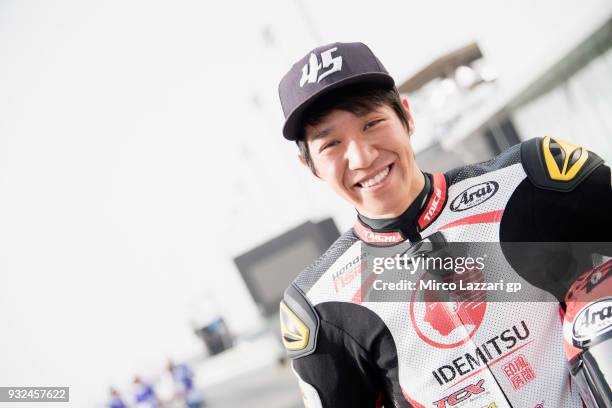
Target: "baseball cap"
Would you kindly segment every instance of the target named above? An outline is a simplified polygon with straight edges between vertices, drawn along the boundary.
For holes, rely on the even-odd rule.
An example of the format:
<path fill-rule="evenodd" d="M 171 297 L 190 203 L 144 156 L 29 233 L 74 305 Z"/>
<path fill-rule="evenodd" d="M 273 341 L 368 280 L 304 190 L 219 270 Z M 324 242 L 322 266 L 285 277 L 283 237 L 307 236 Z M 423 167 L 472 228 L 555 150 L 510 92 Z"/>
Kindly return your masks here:
<path fill-rule="evenodd" d="M 395 84 L 393 79 L 378 59 L 366 45 L 358 42 L 350 43 L 343 43 L 337 42 L 315 48 L 293 65 L 281 80 L 279 86 L 279 95 L 285 119 L 283 130 L 284 137 L 289 140 L 296 140 L 299 136 L 302 113 L 319 98 L 324 95 L 343 86 L 361 83 L 375 84 L 385 88 L 393 88 Z"/>

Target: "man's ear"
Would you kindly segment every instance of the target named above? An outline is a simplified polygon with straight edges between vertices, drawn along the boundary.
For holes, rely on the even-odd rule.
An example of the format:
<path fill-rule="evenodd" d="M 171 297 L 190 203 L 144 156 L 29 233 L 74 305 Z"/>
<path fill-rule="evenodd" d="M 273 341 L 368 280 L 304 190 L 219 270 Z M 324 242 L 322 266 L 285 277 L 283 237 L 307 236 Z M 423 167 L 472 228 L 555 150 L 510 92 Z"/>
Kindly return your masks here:
<path fill-rule="evenodd" d="M 410 108 L 409 102 L 406 98 L 402 98 L 402 104 L 406 113 L 406 114 L 408 121 L 409 129 L 408 127 L 409 136 L 410 136 L 414 133 L 414 129 L 415 129 L 414 123 Z"/>

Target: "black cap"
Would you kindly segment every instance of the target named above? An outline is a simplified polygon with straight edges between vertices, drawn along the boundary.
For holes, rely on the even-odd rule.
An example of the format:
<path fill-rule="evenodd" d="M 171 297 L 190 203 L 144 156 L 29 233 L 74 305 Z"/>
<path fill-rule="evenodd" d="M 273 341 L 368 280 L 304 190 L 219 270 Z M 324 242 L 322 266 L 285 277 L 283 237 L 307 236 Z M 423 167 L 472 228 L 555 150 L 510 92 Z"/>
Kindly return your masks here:
<path fill-rule="evenodd" d="M 349 84 L 362 83 L 378 84 L 385 88 L 393 88 L 395 83 L 382 64 L 367 46 L 361 43 L 332 43 L 314 49 L 292 66 L 288 73 L 283 77 L 279 85 L 279 96 L 286 121 L 283 127 L 283 136 L 289 140 L 296 140 L 300 132 L 301 114 L 317 99 L 328 92 Z"/>

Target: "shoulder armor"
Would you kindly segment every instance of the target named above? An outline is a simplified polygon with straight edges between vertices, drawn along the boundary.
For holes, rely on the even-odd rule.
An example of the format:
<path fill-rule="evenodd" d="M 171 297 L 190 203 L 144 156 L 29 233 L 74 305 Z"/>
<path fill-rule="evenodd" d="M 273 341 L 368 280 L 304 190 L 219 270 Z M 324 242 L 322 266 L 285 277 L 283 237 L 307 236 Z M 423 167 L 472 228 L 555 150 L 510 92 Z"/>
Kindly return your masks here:
<path fill-rule="evenodd" d="M 535 186 L 544 189 L 567 192 L 571 191 L 604 162 L 602 158 L 578 145 L 570 143 L 556 137 L 546 136 L 547 137 L 531 139 L 521 144 L 521 161 L 529 179 Z"/>
<path fill-rule="evenodd" d="M 311 304 L 307 300 L 300 290 L 292 284 L 285 292 L 283 299 L 280 304 L 280 318 L 282 341 L 290 358 L 294 359 L 308 355 L 314 352 L 316 347 L 316 340 L 320 323 L 319 317 Z"/>

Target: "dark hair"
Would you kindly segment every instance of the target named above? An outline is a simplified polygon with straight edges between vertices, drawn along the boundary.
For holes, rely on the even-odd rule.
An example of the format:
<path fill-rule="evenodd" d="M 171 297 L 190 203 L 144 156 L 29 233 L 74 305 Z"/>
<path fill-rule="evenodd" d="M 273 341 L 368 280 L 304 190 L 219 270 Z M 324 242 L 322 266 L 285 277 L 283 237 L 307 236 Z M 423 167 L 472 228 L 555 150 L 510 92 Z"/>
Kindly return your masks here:
<path fill-rule="evenodd" d="M 302 115 L 301 131 L 296 141 L 301 155 L 315 176 L 316 172 L 305 136 L 305 126 L 317 126 L 332 110 L 341 110 L 350 112 L 356 115 L 364 115 L 382 106 L 386 105 L 392 108 L 404 126 L 409 130 L 409 124 L 407 115 L 401 101 L 400 96 L 396 88 L 380 88 L 379 86 L 358 84 L 346 86 L 325 95 L 304 111 Z"/>

